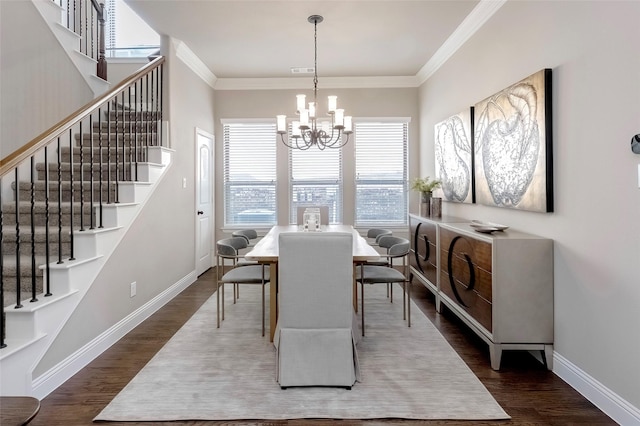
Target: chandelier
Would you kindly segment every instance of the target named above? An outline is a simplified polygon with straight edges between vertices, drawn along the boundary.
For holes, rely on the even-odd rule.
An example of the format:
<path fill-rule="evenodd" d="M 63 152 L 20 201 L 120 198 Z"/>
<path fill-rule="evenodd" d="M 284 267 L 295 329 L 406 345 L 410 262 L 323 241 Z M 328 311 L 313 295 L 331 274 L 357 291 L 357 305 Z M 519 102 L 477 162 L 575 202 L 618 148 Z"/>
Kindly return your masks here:
<path fill-rule="evenodd" d="M 308 21 L 314 24 L 314 82 L 313 101 L 308 103 L 306 108 L 306 96 L 302 94 L 297 95 L 297 114 L 299 119 L 292 122 L 291 141 L 286 140 L 284 136 L 287 132 L 286 115 L 277 115 L 277 132 L 280 136 L 283 143 L 290 148 L 305 150 L 315 146 L 322 150 L 326 148 L 340 148 L 346 144 L 352 131 L 352 116 L 344 116 L 344 109 L 337 109 L 337 96 L 328 96 L 328 106 L 327 111 L 330 117 L 323 119 L 318 119 L 317 88 L 318 81 L 317 72 L 317 24 L 323 22 L 323 17 L 319 15 L 312 15 L 308 17 Z M 346 134 L 346 138 L 341 137 Z"/>

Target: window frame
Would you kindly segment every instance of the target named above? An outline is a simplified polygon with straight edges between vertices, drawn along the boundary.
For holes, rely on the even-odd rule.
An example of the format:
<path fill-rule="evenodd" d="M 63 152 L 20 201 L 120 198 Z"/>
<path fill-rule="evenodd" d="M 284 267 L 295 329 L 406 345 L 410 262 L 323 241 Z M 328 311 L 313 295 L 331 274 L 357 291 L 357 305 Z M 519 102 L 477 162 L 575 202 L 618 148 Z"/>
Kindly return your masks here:
<path fill-rule="evenodd" d="M 278 193 L 277 154 L 279 141 L 276 134 L 276 125 L 274 120 L 262 119 L 221 119 L 223 136 L 222 157 L 222 170 L 223 176 L 222 183 L 223 205 L 223 227 L 231 229 L 246 228 L 246 227 L 261 228 L 277 225 L 278 221 Z M 262 131 L 265 137 L 268 135 L 272 138 L 273 146 L 270 154 L 273 159 L 273 167 L 265 172 L 271 173 L 271 180 L 245 180 L 229 181 L 229 145 L 228 126 L 235 126 L 233 125 L 248 126 L 265 126 L 266 128 Z M 229 217 L 230 209 L 232 209 L 232 205 L 229 200 L 231 193 L 231 187 L 240 186 L 271 187 L 273 194 L 273 210 L 272 212 L 273 220 L 266 222 L 262 221 L 254 222 L 250 222 L 232 221 Z M 257 207 L 253 210 L 261 209 L 263 207 Z"/>
<path fill-rule="evenodd" d="M 409 202 L 409 159 L 410 137 L 409 133 L 411 119 L 408 117 L 354 118 L 353 123 L 354 131 L 353 138 L 353 223 L 355 228 L 371 228 L 375 227 L 396 228 L 404 228 L 408 227 Z M 360 179 L 358 169 L 358 128 L 364 125 L 376 124 L 402 125 L 402 160 L 403 166 L 402 177 L 399 179 Z M 358 219 L 358 212 L 360 203 L 358 193 L 363 184 L 362 182 L 373 184 L 377 182 L 381 185 L 387 184 L 392 185 L 402 185 L 402 207 L 403 213 L 400 215 L 403 219 L 394 221 L 384 220 L 366 220 Z M 384 157 L 382 152 L 379 156 Z"/>

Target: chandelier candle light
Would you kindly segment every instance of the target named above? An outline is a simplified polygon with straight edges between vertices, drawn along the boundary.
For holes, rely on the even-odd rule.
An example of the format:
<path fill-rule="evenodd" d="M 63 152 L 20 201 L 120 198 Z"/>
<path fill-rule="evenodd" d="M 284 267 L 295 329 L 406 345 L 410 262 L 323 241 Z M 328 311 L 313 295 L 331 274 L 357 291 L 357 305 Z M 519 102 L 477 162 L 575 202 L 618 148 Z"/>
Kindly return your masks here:
<path fill-rule="evenodd" d="M 297 113 L 299 120 L 292 122 L 291 136 L 293 140 L 288 142 L 284 136 L 287 132 L 286 115 L 277 115 L 277 132 L 280 136 L 283 143 L 290 148 L 306 150 L 315 145 L 322 150 L 326 148 L 340 148 L 346 144 L 352 131 L 352 116 L 344 116 L 344 109 L 337 109 L 337 96 L 328 96 L 328 113 L 332 121 L 324 120 L 318 122 L 317 113 L 317 87 L 318 83 L 317 70 L 317 24 L 323 21 L 323 17 L 319 15 L 312 15 L 308 17 L 308 21 L 314 24 L 314 84 L 313 101 L 308 103 L 308 108 L 305 108 L 306 96 L 302 94 L 297 95 Z M 341 137 L 346 134 L 346 138 Z"/>

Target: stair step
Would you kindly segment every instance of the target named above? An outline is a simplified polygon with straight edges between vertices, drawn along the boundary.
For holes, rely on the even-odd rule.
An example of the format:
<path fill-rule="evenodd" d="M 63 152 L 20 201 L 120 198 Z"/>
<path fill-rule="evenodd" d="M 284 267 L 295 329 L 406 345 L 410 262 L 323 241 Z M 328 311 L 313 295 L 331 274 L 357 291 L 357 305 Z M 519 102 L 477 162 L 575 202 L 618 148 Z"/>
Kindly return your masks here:
<path fill-rule="evenodd" d="M 60 220 L 58 215 L 61 214 L 61 222 L 63 226 L 68 226 L 70 222 L 71 207 L 70 203 L 64 203 L 59 207 L 57 202 L 50 202 L 48 206 L 49 224 L 50 228 L 57 227 Z M 46 202 L 36 201 L 33 206 L 35 226 L 46 226 L 47 206 Z M 2 205 L 3 221 L 3 226 L 11 227 L 15 225 L 16 221 L 16 208 L 15 203 Z M 18 210 L 20 214 L 20 222 L 22 226 L 30 226 L 31 222 L 31 202 L 20 202 Z M 85 228 L 89 226 L 92 209 L 89 203 L 82 204 L 82 214 Z M 81 207 L 81 203 L 73 202 L 74 223 L 74 227 L 80 226 Z M 94 207 L 98 209 L 98 204 L 94 202 Z"/>
<path fill-rule="evenodd" d="M 112 132 L 115 131 L 123 132 L 135 131 L 137 130 L 150 133 L 156 133 L 159 126 L 157 121 L 147 121 L 149 120 L 141 121 L 119 120 L 115 121 L 115 116 L 112 120 L 93 123 L 93 128 L 95 132 L 103 131 L 103 133 L 107 131 L 107 129 Z"/>
<path fill-rule="evenodd" d="M 74 139 L 79 146 L 82 137 L 82 145 L 86 147 L 90 147 L 92 143 L 94 147 L 99 147 L 101 142 L 103 147 L 109 144 L 116 147 L 116 141 L 118 141 L 121 146 L 124 140 L 127 144 L 131 141 L 138 141 L 138 149 L 141 149 L 140 144 L 156 146 L 157 145 L 158 133 L 154 132 L 144 132 L 130 133 L 127 131 L 124 132 L 102 133 L 86 133 L 74 135 Z"/>
<path fill-rule="evenodd" d="M 116 201 L 117 185 L 114 180 L 113 182 L 102 183 L 102 193 L 100 190 L 100 185 L 94 182 L 93 187 L 93 192 L 94 200 L 99 200 L 101 192 L 103 200 Z M 86 181 L 81 183 L 78 181 L 73 181 L 73 194 L 74 200 L 79 201 L 82 195 L 85 201 L 89 201 L 91 196 L 91 181 Z M 45 201 L 47 186 L 44 181 L 35 181 L 33 188 L 35 201 Z M 30 201 L 31 197 L 31 183 L 23 181 L 19 183 L 19 199 L 23 201 Z M 50 202 L 54 200 L 57 202 L 58 196 L 58 182 L 57 181 L 50 181 L 48 185 L 48 195 Z M 67 202 L 71 200 L 71 184 L 67 181 L 62 181 L 62 201 Z M 15 181 L 11 184 L 13 192 L 15 190 Z M 82 193 L 80 192 L 82 187 Z"/>
<path fill-rule="evenodd" d="M 72 168 L 70 163 L 62 162 L 60 166 L 61 181 L 71 181 L 71 170 L 73 170 L 73 180 L 79 182 L 81 178 L 86 181 L 90 181 L 93 175 L 94 185 L 98 183 L 101 178 L 106 181 L 117 177 L 123 180 L 123 174 L 130 178 L 131 169 L 135 166 L 135 162 L 132 164 L 127 163 L 123 166 L 121 162 L 109 164 L 94 164 L 93 167 L 89 164 L 74 163 Z M 49 163 L 48 166 L 43 163 L 38 163 L 36 166 L 37 176 L 38 180 L 45 180 L 45 169 L 48 169 L 48 180 L 58 182 L 58 163 Z M 138 164 L 146 162 L 139 158 Z M 82 169 L 82 176 L 79 175 Z"/>
<path fill-rule="evenodd" d="M 160 120 L 162 117 L 162 112 L 158 111 L 110 111 L 108 116 L 112 119 L 120 119 L 134 120 Z M 105 113 L 106 116 L 106 110 Z"/>
<path fill-rule="evenodd" d="M 34 234 L 31 234 L 30 224 L 21 229 L 20 236 L 20 254 L 30 254 L 35 250 L 36 255 L 45 255 L 48 242 L 49 254 L 57 254 L 61 245 L 62 249 L 62 253 L 70 253 L 71 233 L 69 227 L 63 227 L 61 231 L 57 227 L 50 227 L 47 241 L 46 226 L 34 226 Z M 3 255 L 15 255 L 17 251 L 16 236 L 17 233 L 15 228 L 3 229 L 2 250 Z"/>

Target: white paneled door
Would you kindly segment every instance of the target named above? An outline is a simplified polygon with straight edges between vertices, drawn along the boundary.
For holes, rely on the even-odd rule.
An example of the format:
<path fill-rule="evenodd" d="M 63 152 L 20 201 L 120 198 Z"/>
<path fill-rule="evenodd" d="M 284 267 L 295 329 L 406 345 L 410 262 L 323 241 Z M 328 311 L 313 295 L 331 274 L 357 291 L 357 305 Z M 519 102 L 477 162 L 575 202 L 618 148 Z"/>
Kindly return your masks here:
<path fill-rule="evenodd" d="M 198 276 L 213 266 L 213 257 L 212 253 L 214 229 L 213 201 L 214 199 L 214 153 L 213 148 L 214 140 L 214 136 L 200 129 L 196 129 L 196 161 L 197 165 L 196 178 L 196 271 Z"/>

